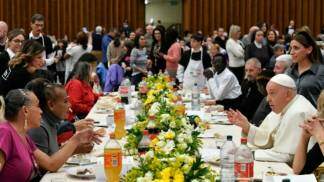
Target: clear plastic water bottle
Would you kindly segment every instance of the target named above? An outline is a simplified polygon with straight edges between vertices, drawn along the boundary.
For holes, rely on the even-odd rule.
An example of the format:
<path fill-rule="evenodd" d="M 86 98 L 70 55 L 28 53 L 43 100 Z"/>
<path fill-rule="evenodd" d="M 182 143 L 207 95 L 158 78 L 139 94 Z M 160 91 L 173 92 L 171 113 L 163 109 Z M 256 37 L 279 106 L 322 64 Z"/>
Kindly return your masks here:
<path fill-rule="evenodd" d="M 193 89 L 192 92 L 192 98 L 191 102 L 192 110 L 194 110 L 199 111 L 200 109 L 200 93 L 199 88 L 197 83 L 194 83 Z"/>
<path fill-rule="evenodd" d="M 131 83 L 129 79 L 127 78 L 125 79 L 124 79 L 119 87 L 119 95 L 120 93 L 122 103 L 127 104 L 129 104 L 129 102 L 131 98 Z"/>
<path fill-rule="evenodd" d="M 145 98 L 146 95 L 148 91 L 147 83 L 146 82 L 144 77 L 141 82 L 140 81 L 138 88 L 139 86 L 139 93 L 141 98 Z"/>
<path fill-rule="evenodd" d="M 252 151 L 248 148 L 247 143 L 247 138 L 241 138 L 241 144 L 238 148 L 235 153 L 235 160 L 234 164 L 235 170 L 235 174 L 236 178 L 241 178 L 248 179 L 253 177 L 253 171 L 254 161 Z"/>
<path fill-rule="evenodd" d="M 221 181 L 224 182 L 233 182 L 235 181 L 234 170 L 234 157 L 236 149 L 236 147 L 233 141 L 232 140 L 232 136 L 227 136 L 227 140 L 226 141 L 221 148 L 220 156 L 221 166 Z"/>
<path fill-rule="evenodd" d="M 144 130 L 143 132 L 143 136 L 138 146 L 138 153 L 141 155 L 143 155 L 149 150 L 149 146 L 151 142 L 151 139 L 149 138 L 149 134 L 148 130 Z"/>

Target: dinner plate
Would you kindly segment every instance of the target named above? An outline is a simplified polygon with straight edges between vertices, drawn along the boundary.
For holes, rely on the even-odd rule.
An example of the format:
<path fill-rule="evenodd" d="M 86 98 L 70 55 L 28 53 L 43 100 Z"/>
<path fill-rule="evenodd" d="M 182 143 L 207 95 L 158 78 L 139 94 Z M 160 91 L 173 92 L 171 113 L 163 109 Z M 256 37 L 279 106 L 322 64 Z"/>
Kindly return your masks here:
<path fill-rule="evenodd" d="M 87 157 L 73 156 L 69 158 L 66 162 L 66 164 L 75 165 L 83 165 L 96 164 L 96 162 L 97 162 L 95 158 Z"/>
<path fill-rule="evenodd" d="M 68 168 L 66 169 L 66 173 L 71 176 L 79 178 L 93 178 L 97 177 L 95 175 L 95 171 L 93 167 L 94 166 L 88 166 L 86 167 L 74 167 Z"/>

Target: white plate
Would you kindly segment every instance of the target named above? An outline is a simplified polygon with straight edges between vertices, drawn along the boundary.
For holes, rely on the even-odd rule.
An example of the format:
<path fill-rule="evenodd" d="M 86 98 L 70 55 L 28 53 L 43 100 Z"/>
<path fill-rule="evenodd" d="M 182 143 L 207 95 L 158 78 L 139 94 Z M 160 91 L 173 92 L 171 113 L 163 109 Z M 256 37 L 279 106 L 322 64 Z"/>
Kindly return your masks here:
<path fill-rule="evenodd" d="M 66 161 L 66 164 L 77 165 L 81 165 L 96 164 L 97 160 L 95 158 L 87 157 L 73 156 L 69 158 L 70 159 Z"/>
<path fill-rule="evenodd" d="M 84 178 L 93 178 L 97 177 L 95 175 L 95 171 L 93 167 L 94 166 L 89 166 L 85 167 L 77 167 L 67 168 L 66 170 L 67 174 L 73 176 L 73 177 Z M 90 172 L 91 173 L 79 174 L 78 173 L 78 172 L 86 170 L 87 168 Z"/>

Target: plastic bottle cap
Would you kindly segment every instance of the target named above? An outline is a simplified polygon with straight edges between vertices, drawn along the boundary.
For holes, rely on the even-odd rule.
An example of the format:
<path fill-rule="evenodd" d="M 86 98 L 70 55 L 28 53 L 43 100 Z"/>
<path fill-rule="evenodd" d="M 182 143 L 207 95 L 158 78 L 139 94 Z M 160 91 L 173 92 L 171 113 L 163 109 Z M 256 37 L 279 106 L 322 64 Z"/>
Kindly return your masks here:
<path fill-rule="evenodd" d="M 109 134 L 110 138 L 111 139 L 115 139 L 115 132 L 114 134 L 113 132 Z"/>
<path fill-rule="evenodd" d="M 149 134 L 148 130 L 143 130 L 143 135 L 148 135 Z"/>
<path fill-rule="evenodd" d="M 245 143 L 246 145 L 247 141 L 247 138 L 241 138 L 241 143 Z"/>
<path fill-rule="evenodd" d="M 155 116 L 154 115 L 150 115 L 149 118 L 149 120 L 155 120 Z"/>
<path fill-rule="evenodd" d="M 232 141 L 232 136 L 231 135 L 227 135 L 227 141 Z"/>

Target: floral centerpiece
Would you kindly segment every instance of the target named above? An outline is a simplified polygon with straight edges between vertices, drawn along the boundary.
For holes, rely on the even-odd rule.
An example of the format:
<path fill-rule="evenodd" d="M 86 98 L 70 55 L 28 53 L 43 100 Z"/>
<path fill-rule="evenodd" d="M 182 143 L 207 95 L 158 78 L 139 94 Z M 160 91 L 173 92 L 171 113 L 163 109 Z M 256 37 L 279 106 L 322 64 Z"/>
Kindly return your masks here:
<path fill-rule="evenodd" d="M 135 157 L 139 165 L 131 169 L 126 175 L 124 180 L 130 182 L 153 181 L 158 182 L 179 181 L 215 181 L 216 174 L 201 159 L 199 152 L 202 142 L 198 135 L 205 130 L 199 117 L 188 117 L 178 112 L 175 103 L 178 97 L 173 93 L 172 88 L 168 83 L 168 78 L 164 76 L 161 75 L 157 76 L 151 76 L 146 79 L 148 90 L 147 97 L 143 98 L 144 108 L 143 113 L 137 116 L 137 121 L 134 125 L 128 132 L 126 140 L 125 149 L 131 154 L 136 154 L 137 148 L 142 136 L 143 130 L 149 127 L 156 127 L 160 132 L 150 143 L 149 150 L 145 155 Z"/>

